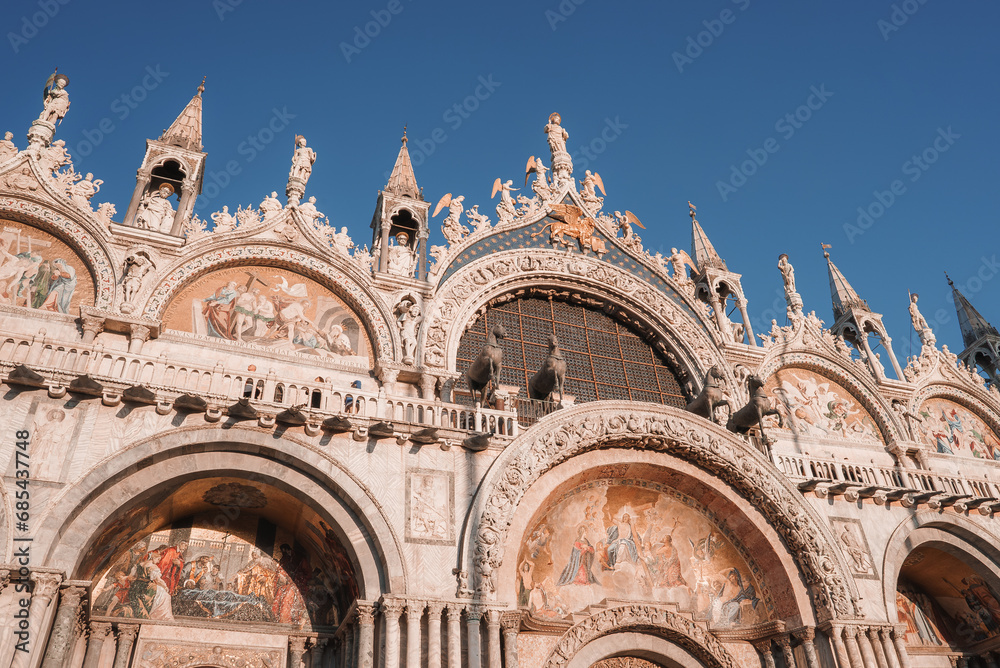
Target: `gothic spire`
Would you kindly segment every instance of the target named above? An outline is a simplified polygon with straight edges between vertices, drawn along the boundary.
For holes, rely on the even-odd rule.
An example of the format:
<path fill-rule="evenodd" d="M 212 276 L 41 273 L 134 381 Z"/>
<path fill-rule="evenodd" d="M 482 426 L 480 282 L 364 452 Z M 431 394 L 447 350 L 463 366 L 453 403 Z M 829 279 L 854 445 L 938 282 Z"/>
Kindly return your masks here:
<path fill-rule="evenodd" d="M 423 199 L 416 181 L 407 147 L 406 127 L 404 125 L 404 133 L 401 139 L 402 144 L 393 169 L 388 180 L 385 190 L 386 192 L 397 196 L 409 197 L 419 200 Z"/>
<path fill-rule="evenodd" d="M 827 260 L 833 309 L 835 317 L 839 318 L 846 312 L 852 308 L 858 308 L 865 311 L 870 311 L 866 301 L 862 300 L 843 274 L 830 258 L 829 252 L 825 250 L 829 245 L 823 244 L 824 256 Z"/>
<path fill-rule="evenodd" d="M 946 278 L 953 291 L 953 297 L 958 317 L 964 344 L 967 347 L 971 346 L 984 336 L 992 335 L 1000 338 L 1000 332 L 984 318 L 958 289 L 946 273 Z"/>
<path fill-rule="evenodd" d="M 162 142 L 185 149 L 200 152 L 202 151 L 202 95 L 204 88 L 205 78 L 199 86 L 195 95 L 176 119 L 160 138 Z"/>
<path fill-rule="evenodd" d="M 700 224 L 696 219 L 696 208 L 689 200 L 689 214 L 692 220 L 692 253 L 699 272 L 703 272 L 708 267 L 712 267 L 722 269 L 728 271 L 724 261 L 717 253 Z"/>

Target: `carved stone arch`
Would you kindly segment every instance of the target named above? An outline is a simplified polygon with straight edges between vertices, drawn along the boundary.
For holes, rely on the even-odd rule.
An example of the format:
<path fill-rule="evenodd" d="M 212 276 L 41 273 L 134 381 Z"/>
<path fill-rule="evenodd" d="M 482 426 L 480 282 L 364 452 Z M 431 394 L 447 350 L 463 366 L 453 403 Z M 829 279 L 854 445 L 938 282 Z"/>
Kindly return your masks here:
<path fill-rule="evenodd" d="M 572 659 L 586 646 L 605 637 L 633 632 L 660 637 L 682 648 L 708 668 L 738 668 L 739 665 L 717 637 L 699 625 L 680 615 L 652 605 L 630 605 L 603 610 L 575 624 L 561 636 L 544 664 L 545 668 L 576 668 Z"/>
<path fill-rule="evenodd" d="M 956 514 L 943 514 L 939 511 L 925 510 L 917 513 L 898 525 L 887 542 L 881 570 L 883 585 L 883 604 L 887 621 L 893 623 L 898 621 L 895 592 L 901 568 L 906 557 L 920 546 L 931 545 L 955 555 L 960 554 L 975 561 L 973 569 L 993 583 L 996 589 L 1000 589 L 1000 554 L 1000 536 L 983 522 L 978 522 L 969 517 Z"/>
<path fill-rule="evenodd" d="M 195 258 L 188 257 L 176 261 L 162 272 L 159 281 L 145 305 L 143 312 L 149 319 L 159 319 L 172 298 L 193 281 L 210 271 L 240 265 L 260 264 L 278 266 L 301 273 L 319 282 L 343 299 L 362 319 L 371 339 L 376 362 L 393 361 L 400 347 L 398 331 L 387 308 L 369 289 L 335 265 L 311 252 L 274 245 L 257 243 L 237 246 L 226 246 L 207 251 Z"/>
<path fill-rule="evenodd" d="M 107 244 L 107 234 L 97 234 L 83 213 L 75 219 L 47 204 L 15 197 L 0 196 L 0 216 L 41 229 L 54 235 L 76 252 L 89 268 L 95 287 L 94 307 L 100 309 L 110 309 L 114 303 L 119 272 L 113 260 L 114 255 Z M 70 203 L 67 198 L 67 210 Z"/>
<path fill-rule="evenodd" d="M 287 435 L 277 438 L 263 430 L 213 427 L 174 430 L 134 443 L 95 464 L 79 481 L 63 489 L 48 504 L 48 510 L 35 525 L 34 548 L 41 559 L 36 563 L 79 575 L 100 531 L 121 509 L 158 486 L 174 485 L 174 481 L 200 476 L 210 477 L 220 472 L 239 472 L 266 485 L 295 492 L 303 496 L 337 534 L 355 568 L 361 597 L 374 600 L 384 593 L 406 594 L 409 579 L 400 539 L 375 494 L 345 466 L 316 447 Z"/>
<path fill-rule="evenodd" d="M 906 430 L 888 404 L 870 376 L 860 367 L 861 372 L 846 365 L 842 361 L 822 352 L 814 352 L 803 350 L 784 352 L 765 359 L 758 368 L 757 374 L 765 382 L 778 371 L 789 368 L 801 368 L 813 371 L 841 385 L 851 393 L 873 418 L 886 444 L 889 445 L 905 438 Z"/>
<path fill-rule="evenodd" d="M 612 302 L 651 328 L 677 358 L 679 364 L 688 374 L 696 391 L 700 388 L 707 370 L 717 364 L 724 370 L 730 389 L 739 391 L 733 372 L 710 334 L 711 328 L 698 312 L 693 300 L 678 304 L 660 290 L 623 269 L 588 256 L 532 248 L 529 253 L 520 250 L 492 254 L 472 262 L 447 279 L 435 299 L 436 313 L 425 325 L 424 364 L 454 370 L 461 337 L 483 307 L 498 296 L 518 290 L 539 287 L 570 290 L 584 294 L 591 294 Z"/>
<path fill-rule="evenodd" d="M 598 400 L 551 413 L 513 441 L 493 463 L 471 505 L 463 541 L 462 567 L 471 568 L 480 597 L 494 597 L 494 571 L 501 566 L 509 541 L 508 530 L 518 505 L 530 486 L 547 471 L 578 454 L 594 450 L 621 447 L 668 452 L 721 479 L 751 501 L 779 533 L 790 553 L 796 556 L 801 574 L 812 594 L 817 619 L 853 619 L 859 615 L 857 592 L 843 555 L 830 530 L 792 484 L 767 459 L 741 439 L 718 426 L 682 410 L 658 404 L 637 404 L 629 409 L 616 402 Z"/>

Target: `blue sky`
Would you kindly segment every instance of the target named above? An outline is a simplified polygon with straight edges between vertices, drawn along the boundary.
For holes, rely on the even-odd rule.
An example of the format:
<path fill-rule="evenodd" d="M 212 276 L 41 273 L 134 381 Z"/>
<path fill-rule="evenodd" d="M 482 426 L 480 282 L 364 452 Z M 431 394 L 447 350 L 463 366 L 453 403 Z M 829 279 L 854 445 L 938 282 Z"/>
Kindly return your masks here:
<path fill-rule="evenodd" d="M 998 71 L 1000 4 L 989 0 L 846 0 L 842 2 L 731 0 L 614 3 L 600 0 L 476 3 L 370 0 L 348 3 L 183 0 L 173 3 L 8 0 L 4 5 L 2 130 L 12 130 L 19 145 L 40 108 L 40 87 L 55 66 L 70 77 L 71 108 L 56 136 L 65 139 L 79 168 L 106 181 L 95 201 L 111 201 L 124 212 L 147 139 L 169 125 L 206 75 L 204 133 L 210 183 L 223 184 L 226 163 L 235 160 L 239 173 L 197 207 L 203 215 L 228 206 L 256 204 L 271 190 L 283 191 L 296 132 L 305 135 L 319 156 L 307 191 L 336 226 L 347 226 L 356 242 L 369 243 L 371 215 L 407 124 L 417 179 L 432 202 L 448 191 L 492 214 L 490 187 L 497 176 L 520 183 L 528 155 L 549 156 L 542 129 L 550 112 L 561 112 L 579 177 L 586 167 L 601 173 L 608 190 L 605 210 L 631 210 L 645 223 L 644 242 L 652 251 L 691 246 L 687 200 L 698 205 L 699 219 L 731 269 L 741 273 L 755 327 L 785 316 L 776 256 L 789 252 L 807 308 L 832 324 L 827 274 L 819 243 L 831 243 L 834 260 L 874 310 L 882 313 L 901 361 L 918 342 L 909 325 L 907 289 L 921 293 L 921 308 L 943 344 L 962 349 L 945 269 L 991 322 L 1000 323 L 998 245 Z M 440 238 L 438 218 L 432 224 L 432 241 Z"/>

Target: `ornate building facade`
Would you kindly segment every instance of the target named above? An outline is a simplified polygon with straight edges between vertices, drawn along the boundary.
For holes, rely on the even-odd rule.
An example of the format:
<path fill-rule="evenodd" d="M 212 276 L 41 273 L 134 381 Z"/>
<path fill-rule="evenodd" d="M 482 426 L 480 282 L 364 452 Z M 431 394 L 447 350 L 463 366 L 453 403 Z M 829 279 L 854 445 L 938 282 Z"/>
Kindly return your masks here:
<path fill-rule="evenodd" d="M 691 206 L 692 247 L 664 257 L 644 250 L 636 215 L 603 210 L 604 181 L 597 173 L 575 174 L 558 113 L 545 126 L 552 161 L 530 158 L 523 189 L 497 178 L 495 217 L 449 193 L 430 206 L 417 184 L 404 138 L 390 178 L 377 199 L 370 242 L 354 240 L 319 212 L 309 181 L 316 153 L 297 136 L 283 202 L 274 191 L 256 208 L 223 209 L 206 222 L 193 213 L 205 168 L 201 128 L 203 86 L 161 137 L 148 141 L 132 199 L 120 218 L 113 204 L 94 204 L 102 181 L 76 173 L 55 126 L 69 108 L 66 77 L 58 74 L 47 84 L 43 110 L 20 147 L 9 132 L 0 147 L 0 358 L 3 487 L 0 505 L 0 663 L 18 668 L 580 668 L 590 667 L 997 668 L 1000 653 L 1000 399 L 996 378 L 999 333 L 955 290 L 966 350 L 959 356 L 939 346 L 912 296 L 910 310 L 923 352 L 900 366 L 884 325 L 827 255 L 835 323 L 829 328 L 803 305 L 787 255 L 777 262 L 788 303 L 788 324 L 753 333 L 740 278 L 719 255 Z M 447 244 L 429 246 L 429 226 L 439 219 Z"/>

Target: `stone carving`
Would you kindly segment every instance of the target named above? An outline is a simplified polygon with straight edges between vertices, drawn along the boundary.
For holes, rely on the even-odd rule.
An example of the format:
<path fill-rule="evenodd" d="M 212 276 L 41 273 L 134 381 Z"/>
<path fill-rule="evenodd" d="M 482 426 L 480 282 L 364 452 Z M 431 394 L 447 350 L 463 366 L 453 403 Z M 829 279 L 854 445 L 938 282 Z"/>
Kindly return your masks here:
<path fill-rule="evenodd" d="M 799 564 L 804 577 L 812 591 L 821 616 L 828 618 L 850 618 L 862 615 L 844 577 L 828 532 L 798 493 L 766 458 L 716 426 L 693 420 L 682 410 L 664 406 L 644 411 L 619 409 L 610 402 L 593 402 L 559 412 L 559 422 L 551 424 L 548 431 L 522 443 L 517 449 L 504 452 L 493 481 L 472 539 L 475 549 L 471 559 L 475 566 L 479 590 L 484 596 L 493 592 L 493 572 L 503 561 L 509 526 L 520 500 L 535 481 L 548 470 L 578 454 L 628 443 L 653 451 L 667 451 L 724 480 L 749 498 L 779 532 Z"/>
<path fill-rule="evenodd" d="M 600 175 L 595 172 L 593 173 L 589 170 L 585 170 L 585 176 L 581 183 L 580 195 L 588 209 L 591 213 L 595 213 L 600 210 L 603 204 L 604 198 L 596 194 L 596 189 L 600 189 L 601 193 L 606 196 L 605 188 Z"/>
<path fill-rule="evenodd" d="M 44 91 L 43 108 L 38 120 L 55 125 L 61 123 L 70 106 L 69 94 L 65 89 L 69 82 L 69 78 L 62 74 L 53 73 L 48 80 Z"/>
<path fill-rule="evenodd" d="M 85 211 L 92 211 L 90 200 L 99 190 L 104 181 L 100 179 L 94 180 L 93 174 L 88 172 L 84 178 L 76 183 L 69 187 L 68 192 L 73 203 Z"/>
<path fill-rule="evenodd" d="M 241 227 L 249 227 L 255 225 L 261 221 L 261 215 L 259 211 L 248 205 L 245 209 L 239 205 L 236 214 L 237 224 Z"/>
<path fill-rule="evenodd" d="M 671 254 L 667 259 L 672 269 L 672 276 L 674 280 L 685 284 L 691 280 L 690 276 L 696 274 L 698 270 L 694 261 L 686 251 L 675 248 L 671 248 Z M 687 271 L 690 270 L 690 275 Z"/>
<path fill-rule="evenodd" d="M 402 360 L 404 364 L 414 364 L 417 339 L 417 328 L 423 319 L 420 307 L 414 300 L 408 298 L 402 300 L 395 308 L 399 330 L 403 356 Z"/>
<path fill-rule="evenodd" d="M 13 136 L 12 132 L 7 131 L 4 135 L 4 139 L 0 142 L 0 164 L 14 157 L 19 153 L 17 147 L 12 140 Z"/>
<path fill-rule="evenodd" d="M 633 224 L 645 229 L 641 222 L 630 211 L 626 211 L 624 215 L 615 210 L 614 214 L 615 232 L 622 232 L 621 243 L 627 248 L 637 253 L 642 252 L 642 241 L 638 234 L 636 234 L 632 228 Z"/>
<path fill-rule="evenodd" d="M 193 214 L 191 218 L 186 221 L 182 227 L 181 235 L 192 241 L 205 236 L 209 233 L 207 229 L 207 222 L 199 217 L 198 214 Z"/>
<path fill-rule="evenodd" d="M 764 383 L 759 376 L 751 375 L 747 380 L 747 386 L 750 397 L 748 404 L 731 415 L 725 427 L 735 433 L 745 434 L 752 428 L 756 426 L 759 430 L 762 441 L 769 442 L 763 423 L 764 416 L 777 415 L 779 422 L 779 427 L 784 428 L 784 419 L 764 389 Z"/>
<path fill-rule="evenodd" d="M 298 205 L 298 210 L 306 219 L 306 220 L 311 222 L 321 218 L 326 218 L 325 214 L 319 211 L 315 205 L 317 197 L 311 196 L 306 203 Z"/>
<path fill-rule="evenodd" d="M 289 206 L 296 206 L 304 194 L 306 186 L 312 171 L 312 167 L 316 160 L 317 155 L 311 148 L 307 147 L 306 140 L 302 135 L 295 135 L 295 146 L 286 191 Z"/>
<path fill-rule="evenodd" d="M 454 484 L 451 472 L 432 469 L 415 468 L 407 471 L 406 484 L 406 541 L 417 543 L 454 545 L 454 511 L 453 506 Z"/>
<path fill-rule="evenodd" d="M 716 365 L 710 368 L 705 377 L 702 391 L 694 400 L 687 404 L 686 410 L 716 423 L 715 410 L 720 406 L 726 406 L 731 412 L 732 407 L 728 399 L 725 383 L 726 378 L 720 366 Z"/>
<path fill-rule="evenodd" d="M 603 240 L 594 236 L 595 223 L 593 219 L 577 206 L 570 204 L 550 204 L 550 221 L 538 231 L 531 234 L 532 238 L 541 235 L 546 229 L 550 230 L 550 244 L 558 243 L 569 247 L 571 242 L 565 240 L 565 236 L 578 242 L 581 252 L 592 250 L 600 256 L 606 251 Z"/>
<path fill-rule="evenodd" d="M 222 211 L 213 213 L 210 217 L 215 224 L 213 230 L 214 233 L 222 233 L 229 232 L 235 229 L 237 225 L 237 220 L 233 215 L 229 213 L 228 206 L 224 204 Z"/>
<path fill-rule="evenodd" d="M 464 208 L 463 204 L 464 196 L 458 196 L 452 197 L 451 193 L 446 193 L 438 202 L 432 215 L 434 218 L 446 205 L 449 210 L 448 215 L 443 219 L 441 229 L 447 241 L 453 245 L 458 243 L 469 234 L 469 229 L 462 224 L 460 218 Z"/>
<path fill-rule="evenodd" d="M 801 296 L 797 293 L 795 285 L 794 269 L 788 259 L 788 254 L 780 254 L 777 266 L 782 275 L 787 308 L 788 319 L 793 321 L 802 317 L 803 303 Z"/>
<path fill-rule="evenodd" d="M 345 256 L 350 256 L 350 250 L 356 246 L 348 233 L 347 227 L 341 227 L 340 232 L 333 232 L 330 236 L 330 241 L 331 245 L 335 251 Z"/>
<path fill-rule="evenodd" d="M 526 165 L 525 182 L 526 186 L 528 177 L 532 172 L 537 176 L 532 184 L 532 190 L 539 199 L 544 202 L 548 202 L 551 198 L 553 193 L 549 186 L 545 173 L 547 169 L 540 158 L 530 156 Z"/>
<path fill-rule="evenodd" d="M 410 249 L 408 235 L 404 232 L 399 232 L 395 238 L 395 244 L 390 243 L 388 249 L 388 272 L 393 275 L 404 277 L 412 277 L 415 261 L 415 257 L 414 252 Z"/>
<path fill-rule="evenodd" d="M 561 115 L 555 112 L 549 115 L 549 121 L 545 128 L 552 159 L 553 185 L 557 186 L 571 180 L 573 168 L 571 156 L 566 149 L 566 142 L 568 138 L 568 133 L 561 125 Z"/>
<path fill-rule="evenodd" d="M 284 650 L 257 648 L 242 646 L 201 645 L 189 642 L 173 643 L 158 641 L 148 641 L 140 644 L 134 660 L 137 668 L 193 668 L 199 666 L 216 666 L 222 668 L 273 668 L 281 664 L 284 658 Z"/>
<path fill-rule="evenodd" d="M 494 182 L 491 199 L 495 198 L 497 193 L 500 192 L 500 200 L 496 208 L 496 212 L 498 219 L 498 224 L 510 223 L 517 216 L 516 205 L 510 193 L 519 189 L 512 188 L 513 180 L 508 180 L 502 183 L 499 177 Z"/>
<path fill-rule="evenodd" d="M 355 261 L 361 266 L 366 275 L 372 274 L 375 258 L 366 245 L 361 248 L 355 247 L 354 252 L 351 257 Z"/>
<path fill-rule="evenodd" d="M 117 212 L 115 205 L 113 203 L 105 202 L 98 205 L 97 217 L 108 226 L 113 222 L 113 217 Z"/>
<path fill-rule="evenodd" d="M 483 348 L 477 357 L 469 366 L 464 375 L 474 400 L 484 406 L 494 406 L 494 394 L 499 388 L 499 376 L 502 370 L 503 350 L 499 343 L 506 337 L 506 331 L 503 326 L 498 324 L 493 326 Z M 490 392 L 486 393 L 489 386 Z"/>
<path fill-rule="evenodd" d="M 60 169 L 65 166 L 70 165 L 71 161 L 71 157 L 66 149 L 64 140 L 57 140 L 36 155 L 40 167 L 45 174 L 54 174 Z M 64 180 L 68 177 L 64 175 Z"/>
<path fill-rule="evenodd" d="M 861 578 L 878 580 L 877 570 L 860 521 L 856 519 L 848 518 L 830 517 L 831 525 L 838 542 L 849 558 L 849 565 L 853 575 Z"/>
<path fill-rule="evenodd" d="M 724 668 L 739 668 L 738 664 L 719 639 L 700 625 L 683 616 L 652 605 L 630 605 L 603 610 L 590 616 L 573 626 L 562 635 L 546 661 L 545 668 L 560 668 L 568 663 L 583 646 L 603 636 L 624 631 L 637 630 L 658 635 L 684 648 L 706 665 Z"/>
<path fill-rule="evenodd" d="M 128 313 L 134 310 L 133 300 L 141 289 L 144 278 L 154 266 L 148 256 L 141 252 L 135 252 L 126 257 L 124 267 L 124 275 L 122 280 L 123 298 L 122 312 Z"/>
<path fill-rule="evenodd" d="M 466 217 L 473 226 L 473 234 L 475 234 L 491 228 L 491 224 L 487 216 L 479 213 L 477 204 L 466 211 Z"/>
<path fill-rule="evenodd" d="M 133 226 L 138 228 L 169 233 L 173 223 L 174 209 L 168 198 L 174 193 L 173 187 L 168 184 L 164 183 L 155 191 L 147 192 L 139 203 Z"/>
<path fill-rule="evenodd" d="M 283 208 L 280 202 L 277 198 L 277 191 L 272 191 L 268 196 L 263 199 L 259 207 L 263 218 L 266 221 L 270 219 L 282 211 Z"/>
<path fill-rule="evenodd" d="M 936 341 L 936 337 L 925 319 L 920 312 L 917 304 L 918 300 L 918 294 L 910 293 L 910 303 L 908 309 L 910 314 L 912 326 L 918 334 L 923 346 L 933 346 Z"/>

